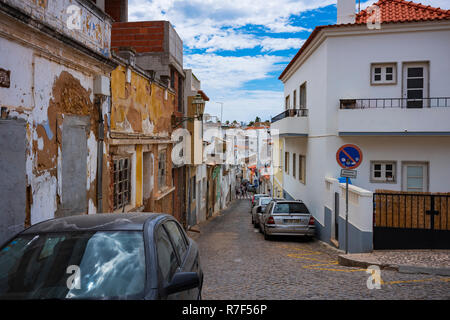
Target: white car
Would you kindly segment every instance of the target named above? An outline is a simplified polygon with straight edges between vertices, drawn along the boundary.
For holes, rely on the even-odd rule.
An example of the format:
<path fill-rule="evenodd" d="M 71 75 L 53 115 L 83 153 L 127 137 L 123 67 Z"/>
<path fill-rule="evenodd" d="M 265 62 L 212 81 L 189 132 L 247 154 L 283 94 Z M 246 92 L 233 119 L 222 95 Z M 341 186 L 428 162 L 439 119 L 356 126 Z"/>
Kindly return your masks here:
<path fill-rule="evenodd" d="M 253 208 L 252 209 L 252 224 L 255 226 L 259 226 L 259 217 L 263 212 L 267 204 L 268 204 L 274 199 L 270 197 L 265 196 L 267 197 L 259 197 L 255 202 L 255 204 Z"/>

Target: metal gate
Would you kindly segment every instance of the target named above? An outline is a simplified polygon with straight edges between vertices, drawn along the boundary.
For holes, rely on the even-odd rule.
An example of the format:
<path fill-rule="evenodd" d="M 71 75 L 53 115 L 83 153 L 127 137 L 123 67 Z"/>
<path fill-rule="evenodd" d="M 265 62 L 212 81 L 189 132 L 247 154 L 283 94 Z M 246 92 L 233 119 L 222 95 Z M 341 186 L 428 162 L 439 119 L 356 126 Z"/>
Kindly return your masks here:
<path fill-rule="evenodd" d="M 374 193 L 374 218 L 373 245 L 375 250 L 380 249 L 450 249 L 450 194 L 426 194 L 398 193 L 382 192 L 384 193 Z"/>

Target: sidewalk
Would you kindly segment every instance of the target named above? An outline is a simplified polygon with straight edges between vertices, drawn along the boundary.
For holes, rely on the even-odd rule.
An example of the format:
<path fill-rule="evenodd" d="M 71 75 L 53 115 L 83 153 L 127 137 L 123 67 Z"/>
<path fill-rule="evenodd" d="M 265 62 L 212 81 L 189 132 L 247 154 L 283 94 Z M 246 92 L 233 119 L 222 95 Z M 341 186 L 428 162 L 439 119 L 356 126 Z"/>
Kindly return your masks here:
<path fill-rule="evenodd" d="M 367 268 L 368 266 L 375 265 L 380 267 L 380 269 L 393 270 L 403 273 L 422 274 L 430 274 L 446 276 L 450 276 L 450 250 L 395 250 L 389 251 L 379 250 L 371 253 L 355 254 L 343 254 L 338 257 L 339 264 L 345 266 Z"/>

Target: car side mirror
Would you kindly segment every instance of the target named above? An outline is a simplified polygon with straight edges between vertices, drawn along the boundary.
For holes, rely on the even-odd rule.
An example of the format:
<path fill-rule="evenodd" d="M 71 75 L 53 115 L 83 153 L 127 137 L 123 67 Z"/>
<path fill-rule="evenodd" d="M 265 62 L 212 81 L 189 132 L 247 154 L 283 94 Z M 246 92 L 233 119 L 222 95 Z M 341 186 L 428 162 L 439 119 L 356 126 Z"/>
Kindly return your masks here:
<path fill-rule="evenodd" d="M 257 209 L 257 213 L 262 213 L 262 208 L 259 206 Z"/>
<path fill-rule="evenodd" d="M 165 290 L 168 295 L 188 290 L 193 289 L 199 287 L 200 283 L 199 275 L 195 272 L 179 272 L 174 275 L 172 280 L 170 284 L 165 288 Z"/>

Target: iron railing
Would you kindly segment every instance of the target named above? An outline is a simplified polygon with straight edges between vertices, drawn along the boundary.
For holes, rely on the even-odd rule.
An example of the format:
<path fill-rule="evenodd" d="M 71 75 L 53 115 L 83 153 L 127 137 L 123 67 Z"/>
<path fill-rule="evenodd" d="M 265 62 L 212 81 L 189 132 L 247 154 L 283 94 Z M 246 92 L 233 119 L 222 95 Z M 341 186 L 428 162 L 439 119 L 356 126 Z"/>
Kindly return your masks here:
<path fill-rule="evenodd" d="M 281 120 L 288 117 L 307 117 L 308 115 L 308 109 L 300 108 L 302 109 L 289 109 L 284 111 L 271 119 L 271 123 Z"/>
<path fill-rule="evenodd" d="M 385 193 L 374 193 L 374 210 L 373 214 L 374 222 L 374 227 L 380 227 L 408 229 L 450 230 L 450 194 L 403 193 L 387 192 Z"/>
<path fill-rule="evenodd" d="M 446 107 L 450 108 L 450 97 L 434 97 L 430 98 L 413 99 L 403 98 L 375 98 L 353 99 L 340 99 L 340 109 L 359 109 L 382 108 L 435 108 Z"/>

